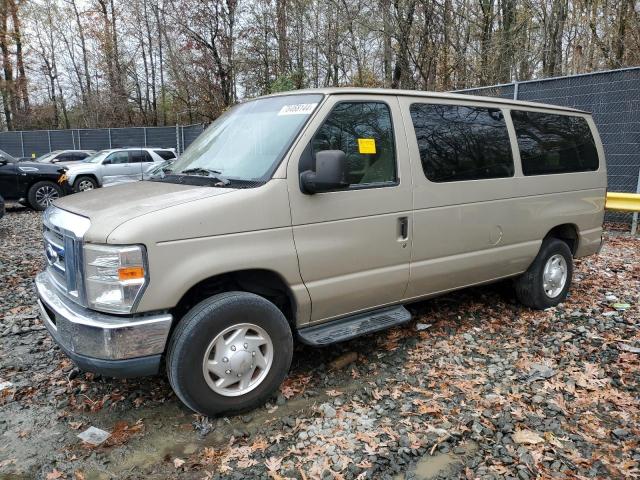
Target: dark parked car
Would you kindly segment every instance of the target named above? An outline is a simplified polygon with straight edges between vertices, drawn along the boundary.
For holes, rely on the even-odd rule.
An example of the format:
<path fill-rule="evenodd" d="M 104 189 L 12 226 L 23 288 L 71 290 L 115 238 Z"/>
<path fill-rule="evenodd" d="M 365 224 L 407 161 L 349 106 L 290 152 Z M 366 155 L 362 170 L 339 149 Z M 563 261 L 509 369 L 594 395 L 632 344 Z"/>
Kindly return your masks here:
<path fill-rule="evenodd" d="M 39 163 L 57 163 L 66 164 L 81 161 L 94 154 L 96 152 L 92 150 L 57 150 L 45 154 L 33 160 Z"/>
<path fill-rule="evenodd" d="M 66 171 L 66 167 L 60 165 L 27 161 L 20 162 L 15 158 L 0 149 L 0 195 L 6 200 L 14 200 L 38 210 L 44 210 L 56 199 L 64 194 L 59 182 L 61 175 Z"/>

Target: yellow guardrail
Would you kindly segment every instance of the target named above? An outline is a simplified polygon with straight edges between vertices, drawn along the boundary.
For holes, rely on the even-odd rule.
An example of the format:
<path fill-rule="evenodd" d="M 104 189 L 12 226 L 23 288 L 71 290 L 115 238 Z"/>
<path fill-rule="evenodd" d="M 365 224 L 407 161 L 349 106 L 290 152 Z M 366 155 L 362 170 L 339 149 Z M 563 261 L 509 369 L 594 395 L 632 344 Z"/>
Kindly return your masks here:
<path fill-rule="evenodd" d="M 605 208 L 611 210 L 631 212 L 640 212 L 640 194 L 612 192 L 608 192 L 607 194 Z"/>

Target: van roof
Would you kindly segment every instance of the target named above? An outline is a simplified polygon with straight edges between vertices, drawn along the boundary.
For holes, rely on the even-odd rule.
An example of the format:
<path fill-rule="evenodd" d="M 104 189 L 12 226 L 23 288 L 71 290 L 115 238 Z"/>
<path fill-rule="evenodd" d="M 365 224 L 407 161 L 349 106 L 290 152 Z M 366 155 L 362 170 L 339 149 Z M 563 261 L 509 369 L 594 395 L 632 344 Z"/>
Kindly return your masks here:
<path fill-rule="evenodd" d="M 376 88 L 346 87 L 332 87 L 328 88 L 307 89 L 281 92 L 265 96 L 266 97 L 296 94 L 312 94 L 312 93 L 328 95 L 355 94 L 387 95 L 394 96 L 405 96 L 454 100 L 461 100 L 481 102 L 500 105 L 539 108 L 584 114 L 590 114 L 590 112 L 563 106 L 506 99 L 502 98 L 461 94 L 411 90 Z"/>

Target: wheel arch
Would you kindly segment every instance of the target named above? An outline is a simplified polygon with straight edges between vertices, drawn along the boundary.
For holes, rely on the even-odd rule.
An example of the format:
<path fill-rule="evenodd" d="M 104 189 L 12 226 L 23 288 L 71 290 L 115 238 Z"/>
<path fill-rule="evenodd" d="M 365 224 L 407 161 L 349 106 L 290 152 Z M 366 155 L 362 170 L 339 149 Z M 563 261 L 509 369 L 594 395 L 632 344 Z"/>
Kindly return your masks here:
<path fill-rule="evenodd" d="M 571 223 L 564 223 L 556 226 L 549 230 L 543 239 L 552 238 L 556 238 L 565 242 L 568 246 L 573 256 L 575 256 L 579 246 L 580 238 L 578 226 Z"/>
<path fill-rule="evenodd" d="M 56 185 L 60 188 L 60 184 L 56 183 L 58 182 L 52 178 L 44 177 L 37 177 L 35 178 L 29 179 L 29 180 L 26 184 L 25 193 L 27 196 L 29 191 L 35 184 L 43 182 L 48 182 Z"/>
<path fill-rule="evenodd" d="M 296 325 L 296 319 L 297 303 L 292 290 L 282 276 L 273 270 L 256 268 L 233 271 L 215 275 L 204 279 L 192 286 L 186 291 L 172 310 L 174 317 L 179 321 L 194 306 L 203 300 L 216 294 L 228 291 L 242 291 L 256 294 L 267 299 L 276 305 L 285 316 L 293 331 Z"/>
<path fill-rule="evenodd" d="M 75 184 L 83 177 L 88 177 L 94 180 L 99 187 L 100 183 L 97 177 L 94 173 L 81 173 L 77 175 L 76 176 L 74 180 L 73 185 L 75 188 Z"/>

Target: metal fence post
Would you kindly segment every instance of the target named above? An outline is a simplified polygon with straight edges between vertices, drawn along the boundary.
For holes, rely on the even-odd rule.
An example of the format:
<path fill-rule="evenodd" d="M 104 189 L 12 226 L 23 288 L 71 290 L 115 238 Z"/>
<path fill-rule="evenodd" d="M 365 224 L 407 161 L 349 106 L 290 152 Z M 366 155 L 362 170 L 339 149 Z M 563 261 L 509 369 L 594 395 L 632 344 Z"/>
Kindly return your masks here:
<path fill-rule="evenodd" d="M 111 128 L 109 128 L 108 131 L 109 145 L 109 149 L 113 148 L 112 147 L 112 137 Z"/>
<path fill-rule="evenodd" d="M 631 234 L 634 235 L 637 233 L 638 229 L 638 212 L 634 212 L 632 217 Z M 640 169 L 639 167 L 638 173 L 638 177 L 636 189 L 636 193 L 640 194 Z"/>
<path fill-rule="evenodd" d="M 519 90 L 519 83 L 518 81 L 514 81 L 514 89 L 513 100 L 518 100 Z"/>
<path fill-rule="evenodd" d="M 176 122 L 176 152 L 179 156 L 180 152 L 180 137 L 179 130 L 179 126 Z"/>
<path fill-rule="evenodd" d="M 78 149 L 82 149 L 81 138 L 80 133 L 80 129 L 77 129 L 78 137 Z"/>
<path fill-rule="evenodd" d="M 144 146 L 146 147 L 148 146 L 147 141 L 147 128 L 145 127 L 143 127 L 144 137 Z"/>
<path fill-rule="evenodd" d="M 24 132 L 22 131 L 20 131 L 21 143 L 21 148 L 23 158 L 25 156 L 24 141 Z"/>
<path fill-rule="evenodd" d="M 181 128 L 182 132 L 182 151 L 184 152 L 185 147 L 184 132 L 184 124 Z"/>
<path fill-rule="evenodd" d="M 53 151 L 52 150 L 51 137 L 51 131 L 49 130 L 47 130 L 48 136 L 48 144 L 49 152 Z"/>

